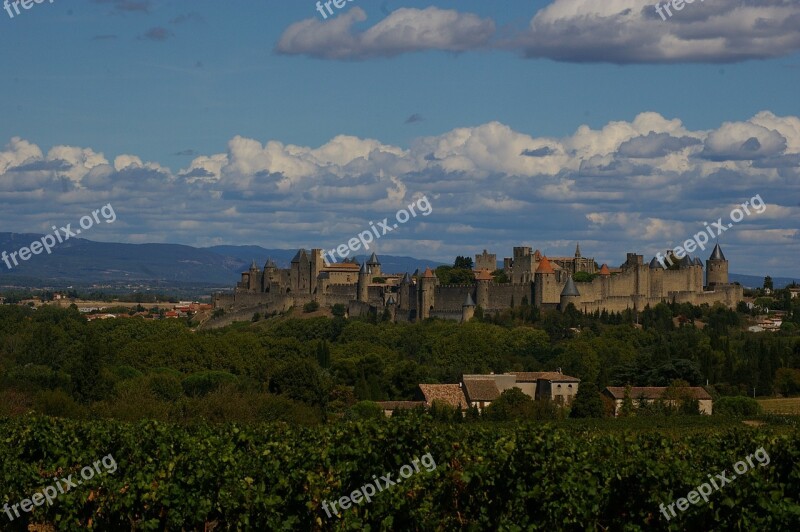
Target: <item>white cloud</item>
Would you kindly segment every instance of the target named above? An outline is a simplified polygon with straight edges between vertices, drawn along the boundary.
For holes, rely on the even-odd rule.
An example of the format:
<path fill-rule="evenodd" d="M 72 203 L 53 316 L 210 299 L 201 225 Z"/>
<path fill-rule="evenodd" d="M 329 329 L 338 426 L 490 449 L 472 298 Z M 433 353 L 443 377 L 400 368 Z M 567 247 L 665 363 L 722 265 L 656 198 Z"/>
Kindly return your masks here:
<path fill-rule="evenodd" d="M 365 31 L 359 32 L 352 27 L 357 23 L 364 22 L 368 17 L 362 8 L 356 6 L 330 20 L 311 18 L 293 24 L 286 29 L 277 44 L 276 51 L 285 54 L 298 54 L 327 59 L 365 59 L 373 57 L 391 57 L 406 53 L 425 50 L 435 50 L 459 52 L 485 47 L 495 31 L 495 23 L 490 19 L 483 19 L 473 14 L 430 7 L 424 9 L 402 8 L 393 12 L 387 17 Z"/>

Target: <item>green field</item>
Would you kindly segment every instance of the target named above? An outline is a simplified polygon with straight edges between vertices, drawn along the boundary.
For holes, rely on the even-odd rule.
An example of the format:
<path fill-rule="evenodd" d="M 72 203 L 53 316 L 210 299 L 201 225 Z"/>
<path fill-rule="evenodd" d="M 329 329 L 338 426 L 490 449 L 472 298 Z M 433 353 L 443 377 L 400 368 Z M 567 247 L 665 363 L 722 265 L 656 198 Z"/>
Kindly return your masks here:
<path fill-rule="evenodd" d="M 765 413 L 780 414 L 789 414 L 800 415 L 800 397 L 794 398 L 766 399 L 759 399 L 758 401 Z"/>

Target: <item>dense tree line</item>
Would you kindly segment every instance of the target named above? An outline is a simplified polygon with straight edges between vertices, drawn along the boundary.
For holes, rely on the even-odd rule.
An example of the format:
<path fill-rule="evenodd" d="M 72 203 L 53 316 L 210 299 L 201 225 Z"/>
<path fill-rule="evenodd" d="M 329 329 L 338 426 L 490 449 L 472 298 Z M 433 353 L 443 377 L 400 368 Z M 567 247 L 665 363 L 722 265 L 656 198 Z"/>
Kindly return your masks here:
<path fill-rule="evenodd" d="M 32 411 L 75 417 L 153 418 L 182 421 L 200 417 L 218 420 L 283 419 L 315 423 L 341 413 L 360 400 L 417 400 L 419 383 L 457 382 L 462 373 L 554 370 L 558 368 L 602 390 L 607 385 L 666 386 L 679 379 L 693 386 L 709 383 L 722 395 L 795 395 L 800 393 L 800 338 L 790 330 L 757 334 L 746 332 L 742 314 L 727 309 L 663 304 L 634 313 L 584 315 L 571 308 L 564 313 L 541 312 L 525 302 L 499 315 L 484 315 L 466 324 L 433 319 L 413 324 L 392 323 L 381 317 L 348 320 L 340 316 L 297 319 L 280 316 L 209 331 L 194 331 L 182 320 L 147 321 L 140 318 L 87 321 L 75 308 L 62 309 L 46 306 L 37 310 L 7 305 L 0 308 L 0 415 Z"/>

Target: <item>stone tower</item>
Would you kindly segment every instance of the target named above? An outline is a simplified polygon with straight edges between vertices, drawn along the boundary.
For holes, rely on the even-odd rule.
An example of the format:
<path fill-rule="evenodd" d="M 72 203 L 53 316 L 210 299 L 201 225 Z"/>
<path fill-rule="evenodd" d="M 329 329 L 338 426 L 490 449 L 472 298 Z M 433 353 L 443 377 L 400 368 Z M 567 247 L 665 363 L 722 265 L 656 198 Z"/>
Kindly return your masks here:
<path fill-rule="evenodd" d="M 259 280 L 260 282 L 259 275 L 260 271 L 254 258 L 249 269 L 248 285 L 248 289 L 253 291 L 260 292 Z"/>
<path fill-rule="evenodd" d="M 718 243 L 717 243 L 714 248 L 710 257 L 706 262 L 707 287 L 711 288 L 715 285 L 720 284 L 728 284 L 728 263 Z"/>
<path fill-rule="evenodd" d="M 468 292 L 465 302 L 462 306 L 462 322 L 467 322 L 474 317 L 476 305 L 472 298 Z"/>
<path fill-rule="evenodd" d="M 428 266 L 419 281 L 418 298 L 418 319 L 423 320 L 430 317 L 430 310 L 434 307 L 435 301 L 435 287 L 437 283 L 437 279 L 435 275 Z"/>
<path fill-rule="evenodd" d="M 393 296 L 390 296 L 386 304 L 386 308 L 389 312 L 390 320 L 392 322 L 396 321 L 397 309 L 397 305 L 395 300 Z"/>
<path fill-rule="evenodd" d="M 367 265 L 371 271 L 372 277 L 382 277 L 381 270 L 381 264 L 378 259 L 374 251 L 367 262 Z"/>
<path fill-rule="evenodd" d="M 562 313 L 566 310 L 567 306 L 571 303 L 580 311 L 580 294 L 571 276 L 569 276 L 563 290 L 560 295 L 560 303 L 559 307 Z"/>
<path fill-rule="evenodd" d="M 546 256 L 543 256 L 534 275 L 534 305 L 540 308 L 545 304 L 559 304 L 560 298 L 555 272 Z"/>
<path fill-rule="evenodd" d="M 369 299 L 368 292 L 368 288 L 371 277 L 371 272 L 366 262 L 361 265 L 358 276 L 357 285 L 357 300 L 360 302 L 368 303 Z"/>
<path fill-rule="evenodd" d="M 488 270 L 481 270 L 476 277 L 477 287 L 476 295 L 477 301 L 477 305 L 481 307 L 485 312 L 489 307 L 489 287 L 493 279 L 493 278 Z"/>
<path fill-rule="evenodd" d="M 410 310 L 410 299 L 411 279 L 410 275 L 406 272 L 401 281 L 397 291 L 398 299 L 398 308 L 402 311 L 406 311 Z"/>

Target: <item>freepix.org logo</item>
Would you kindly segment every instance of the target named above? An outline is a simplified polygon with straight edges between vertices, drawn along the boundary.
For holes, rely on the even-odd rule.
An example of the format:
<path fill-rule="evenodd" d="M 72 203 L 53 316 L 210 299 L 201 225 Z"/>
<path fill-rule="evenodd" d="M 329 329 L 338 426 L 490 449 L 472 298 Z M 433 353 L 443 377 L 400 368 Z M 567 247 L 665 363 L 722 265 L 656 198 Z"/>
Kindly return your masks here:
<path fill-rule="evenodd" d="M 44 2 L 46 0 L 5 0 L 3 6 L 9 17 L 13 19 L 17 15 L 21 15 L 20 6 L 25 10 L 28 10 L 32 8 L 34 4 L 39 4 Z M 55 0 L 48 0 L 52 4 Z"/>
<path fill-rule="evenodd" d="M 19 250 L 9 253 L 5 250 L 0 254 L 0 258 L 5 263 L 9 270 L 12 269 L 12 261 L 14 266 L 19 266 L 18 258 L 23 261 L 27 261 L 33 255 L 37 255 L 44 251 L 48 254 L 52 254 L 52 249 L 58 243 L 63 243 L 71 237 L 75 237 L 81 233 L 81 229 L 72 230 L 72 224 L 68 223 L 65 227 L 60 227 L 52 226 L 54 233 L 45 235 L 39 240 L 32 242 L 29 246 L 20 248 Z M 100 209 L 92 211 L 92 216 L 87 215 L 80 218 L 79 223 L 80 227 L 84 230 L 88 230 L 96 223 L 100 223 L 100 219 L 97 214 L 102 214 L 103 219 L 108 223 L 113 223 L 116 219 L 116 214 L 110 202 Z"/>

